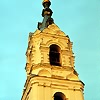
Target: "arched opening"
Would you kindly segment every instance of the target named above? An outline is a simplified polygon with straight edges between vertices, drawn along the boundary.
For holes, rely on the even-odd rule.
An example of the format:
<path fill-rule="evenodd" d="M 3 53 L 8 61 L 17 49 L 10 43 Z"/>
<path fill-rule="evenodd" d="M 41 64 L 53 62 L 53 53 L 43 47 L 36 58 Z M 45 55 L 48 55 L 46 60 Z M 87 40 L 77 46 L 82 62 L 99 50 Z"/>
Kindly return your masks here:
<path fill-rule="evenodd" d="M 67 100 L 65 95 L 61 92 L 56 92 L 54 95 L 54 100 Z"/>
<path fill-rule="evenodd" d="M 59 46 L 54 44 L 50 46 L 49 57 L 51 66 L 52 65 L 61 66 L 60 55 L 61 50 Z"/>

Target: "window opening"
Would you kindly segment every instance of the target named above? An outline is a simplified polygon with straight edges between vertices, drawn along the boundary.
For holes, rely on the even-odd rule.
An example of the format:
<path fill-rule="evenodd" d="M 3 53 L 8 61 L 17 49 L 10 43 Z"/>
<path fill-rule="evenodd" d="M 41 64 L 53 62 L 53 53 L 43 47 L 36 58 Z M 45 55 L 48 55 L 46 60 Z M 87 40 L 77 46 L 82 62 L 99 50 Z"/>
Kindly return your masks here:
<path fill-rule="evenodd" d="M 67 100 L 65 95 L 61 92 L 56 92 L 54 95 L 54 100 Z"/>
<path fill-rule="evenodd" d="M 52 65 L 61 66 L 60 59 L 60 47 L 54 44 L 50 46 L 50 50 L 49 54 L 50 64 Z"/>

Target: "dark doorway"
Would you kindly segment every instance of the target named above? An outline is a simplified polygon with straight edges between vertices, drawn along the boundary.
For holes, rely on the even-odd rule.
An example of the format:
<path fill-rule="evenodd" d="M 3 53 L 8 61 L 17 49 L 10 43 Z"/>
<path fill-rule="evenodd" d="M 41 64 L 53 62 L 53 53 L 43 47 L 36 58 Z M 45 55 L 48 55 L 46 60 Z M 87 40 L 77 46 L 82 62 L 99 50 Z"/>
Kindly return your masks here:
<path fill-rule="evenodd" d="M 54 44 L 50 46 L 49 57 L 51 66 L 52 65 L 61 66 L 60 59 L 60 51 L 61 51 L 59 46 Z"/>

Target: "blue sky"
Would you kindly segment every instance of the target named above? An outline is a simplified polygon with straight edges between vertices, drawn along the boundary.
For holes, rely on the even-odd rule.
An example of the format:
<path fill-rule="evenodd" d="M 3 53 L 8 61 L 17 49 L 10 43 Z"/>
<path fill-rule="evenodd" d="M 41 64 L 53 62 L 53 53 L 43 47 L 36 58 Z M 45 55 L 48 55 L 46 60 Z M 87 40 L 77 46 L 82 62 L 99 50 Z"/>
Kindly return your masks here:
<path fill-rule="evenodd" d="M 85 90 L 84 92 L 85 100 L 100 100 L 100 0 L 62 0 L 51 0 L 52 4 L 51 7 L 54 13 L 53 12 L 53 17 L 55 22 L 60 28 L 63 31 L 68 35 L 73 43 L 73 51 L 75 55 L 75 69 L 78 71 L 80 79 L 85 83 Z M 0 0 L 0 69 L 0 77 L 1 81 L 0 82 L 0 100 L 20 100 L 22 95 L 22 92 L 26 78 L 25 67 L 26 59 L 25 54 L 28 44 L 28 38 L 29 32 L 33 32 L 35 31 L 37 27 L 37 23 L 42 21 L 42 15 L 41 17 L 42 8 L 43 8 L 41 4 L 42 0 Z"/>

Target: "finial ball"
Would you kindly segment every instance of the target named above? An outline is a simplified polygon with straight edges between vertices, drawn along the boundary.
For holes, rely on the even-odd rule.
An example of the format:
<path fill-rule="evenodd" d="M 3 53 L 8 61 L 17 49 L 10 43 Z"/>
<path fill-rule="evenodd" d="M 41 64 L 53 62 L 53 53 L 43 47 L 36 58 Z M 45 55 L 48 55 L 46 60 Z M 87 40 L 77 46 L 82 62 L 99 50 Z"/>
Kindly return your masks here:
<path fill-rule="evenodd" d="M 49 0 L 43 0 L 43 4 L 45 2 L 49 2 Z"/>

